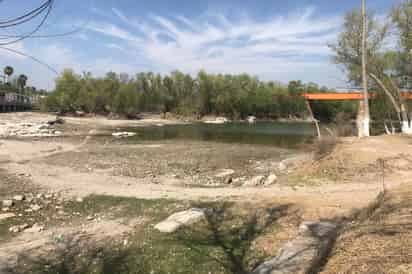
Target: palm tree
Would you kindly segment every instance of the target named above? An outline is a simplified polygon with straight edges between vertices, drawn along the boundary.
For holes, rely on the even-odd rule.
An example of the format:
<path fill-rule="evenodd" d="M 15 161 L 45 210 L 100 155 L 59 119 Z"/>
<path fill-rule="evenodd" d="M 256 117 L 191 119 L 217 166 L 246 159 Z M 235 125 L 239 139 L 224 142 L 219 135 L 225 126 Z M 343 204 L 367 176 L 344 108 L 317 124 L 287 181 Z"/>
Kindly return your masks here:
<path fill-rule="evenodd" d="M 9 66 L 6 66 L 4 69 L 4 73 L 7 77 L 6 83 L 7 82 L 8 84 L 10 76 L 12 75 L 14 71 L 13 67 Z"/>
<path fill-rule="evenodd" d="M 17 80 L 18 87 L 19 87 L 22 94 L 23 94 L 28 78 L 26 75 L 22 74 L 20 75 L 19 76 Z"/>

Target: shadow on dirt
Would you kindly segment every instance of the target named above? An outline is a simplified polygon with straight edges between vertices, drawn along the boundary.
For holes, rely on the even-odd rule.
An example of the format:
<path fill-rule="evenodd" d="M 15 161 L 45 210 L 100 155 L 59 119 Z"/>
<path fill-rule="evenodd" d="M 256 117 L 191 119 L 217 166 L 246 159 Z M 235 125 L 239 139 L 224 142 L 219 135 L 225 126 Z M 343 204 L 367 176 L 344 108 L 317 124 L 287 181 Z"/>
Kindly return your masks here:
<path fill-rule="evenodd" d="M 290 213 L 290 205 L 284 205 L 248 210 L 247 214 L 237 214 L 232 203 L 222 203 L 209 209 L 204 222 L 184 228 L 173 234 L 165 235 L 153 230 L 152 228 L 145 230 L 145 240 L 149 242 L 150 248 L 141 245 L 141 240 L 137 240 L 126 247 L 121 245 L 105 244 L 93 245 L 89 242 L 80 241 L 73 238 L 57 244 L 57 249 L 44 256 L 35 256 L 30 252 L 19 255 L 18 265 L 3 272 L 13 274 L 34 273 L 72 274 L 95 273 L 105 274 L 112 273 L 157 273 L 161 274 L 172 273 L 214 273 L 243 274 L 248 273 L 258 265 L 267 255 L 254 249 L 253 243 L 260 236 L 270 233 L 276 233 L 278 223 L 280 219 Z"/>

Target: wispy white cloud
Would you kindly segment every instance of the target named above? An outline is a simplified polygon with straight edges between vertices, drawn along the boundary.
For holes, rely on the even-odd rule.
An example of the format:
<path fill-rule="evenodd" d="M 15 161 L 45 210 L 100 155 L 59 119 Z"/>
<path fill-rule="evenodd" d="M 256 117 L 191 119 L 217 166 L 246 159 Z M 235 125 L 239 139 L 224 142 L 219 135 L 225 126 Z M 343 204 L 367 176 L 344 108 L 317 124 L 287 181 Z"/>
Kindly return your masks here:
<path fill-rule="evenodd" d="M 88 29 L 95 32 L 108 36 L 112 37 L 117 38 L 131 42 L 139 42 L 141 41 L 138 37 L 123 29 L 115 25 L 109 23 L 95 22 L 91 22 L 85 27 Z"/>
<path fill-rule="evenodd" d="M 259 75 L 282 72 L 293 72 L 297 66 L 310 69 L 328 65 L 330 51 L 326 44 L 335 40 L 341 21 L 341 17 L 325 16 L 315 16 L 315 9 L 309 8 L 283 16 L 277 16 L 265 21 L 261 21 L 245 16 L 236 20 L 229 18 L 222 14 L 216 14 L 212 16 L 192 19 L 182 16 L 178 16 L 171 18 L 153 14 L 144 20 L 131 17 L 114 7 L 111 12 L 124 23 L 122 28 L 112 24 L 92 24 L 88 29 L 116 38 L 122 39 L 137 52 L 144 56 L 162 71 L 178 69 L 193 73 L 203 69 L 214 72 L 233 73 L 247 72 Z M 116 42 L 116 48 L 120 49 L 120 45 Z"/>

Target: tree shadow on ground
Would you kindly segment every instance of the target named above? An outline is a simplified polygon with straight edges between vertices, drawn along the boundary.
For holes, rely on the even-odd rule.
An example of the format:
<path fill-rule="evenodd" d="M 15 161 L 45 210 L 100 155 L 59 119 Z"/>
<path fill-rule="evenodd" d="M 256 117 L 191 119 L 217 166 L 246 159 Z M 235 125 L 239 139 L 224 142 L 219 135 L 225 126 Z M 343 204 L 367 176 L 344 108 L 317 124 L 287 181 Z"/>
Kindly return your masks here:
<path fill-rule="evenodd" d="M 37 274 L 76 274 L 97 273 L 101 274 L 122 273 L 126 274 L 131 273 L 143 274 L 152 273 L 196 273 L 196 267 L 203 266 L 197 270 L 202 273 L 208 269 L 221 269 L 221 273 L 241 274 L 248 273 L 264 260 L 266 255 L 255 250 L 253 244 L 258 237 L 266 234 L 275 233 L 280 219 L 289 214 L 293 214 L 290 209 L 290 205 L 284 205 L 245 210 L 241 215 L 234 204 L 230 203 L 220 203 L 201 207 L 208 208 L 205 221 L 181 229 L 174 234 L 162 234 L 149 228 L 144 236 L 145 240 L 150 242 L 150 248 L 144 249 L 139 243 L 124 247 L 119 244 L 106 242 L 98 244 L 88 239 L 80 239 L 76 236 L 68 237 L 61 242 L 56 242 L 58 248 L 49 250 L 37 256 L 35 251 L 19 254 L 17 265 L 3 272 L 9 274 L 22 274 L 26 273 Z M 169 252 L 177 252 L 178 256 L 171 258 Z M 163 258 L 164 262 L 156 261 Z"/>
<path fill-rule="evenodd" d="M 97 273 L 103 274 L 122 273 L 132 273 L 130 268 L 127 262 L 130 255 L 130 250 L 117 248 L 96 247 L 96 245 L 88 242 L 86 243 L 79 241 L 71 237 L 58 244 L 58 248 L 47 254 L 40 254 L 36 255 L 31 252 L 26 252 L 19 254 L 17 264 L 4 270 L 4 273 L 11 274 L 21 274 L 25 273 L 38 274 L 74 274 Z M 146 273 L 142 262 L 141 272 L 132 272 L 135 273 Z M 139 250 L 133 250 L 133 252 L 139 252 Z"/>
<path fill-rule="evenodd" d="M 230 208 L 230 203 L 225 203 L 219 207 L 209 210 L 206 214 L 206 224 L 200 228 L 187 228 L 179 231 L 177 238 L 181 243 L 198 253 L 205 260 L 211 260 L 219 264 L 227 273 L 240 274 L 249 273 L 257 265 L 262 262 L 264 254 L 258 254 L 252 250 L 254 241 L 260 236 L 262 236 L 268 228 L 275 224 L 283 217 L 290 213 L 289 211 L 290 205 L 284 205 L 256 210 L 254 214 L 247 216 L 242 216 L 234 214 Z M 215 252 L 210 253 L 210 249 L 214 249 Z"/>

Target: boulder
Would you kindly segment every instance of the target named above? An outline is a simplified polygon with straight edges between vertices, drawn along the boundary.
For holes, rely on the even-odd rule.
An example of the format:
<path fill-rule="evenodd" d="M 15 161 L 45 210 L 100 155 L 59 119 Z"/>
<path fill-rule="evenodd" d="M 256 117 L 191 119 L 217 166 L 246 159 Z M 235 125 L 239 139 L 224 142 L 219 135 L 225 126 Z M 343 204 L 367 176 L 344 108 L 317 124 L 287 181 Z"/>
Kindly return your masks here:
<path fill-rule="evenodd" d="M 170 233 L 174 232 L 183 226 L 187 226 L 193 224 L 202 220 L 205 218 L 205 209 L 193 208 L 188 210 L 176 213 L 170 216 L 165 220 L 157 224 L 155 227 L 158 231 L 165 233 Z"/>
<path fill-rule="evenodd" d="M 16 225 L 9 228 L 9 232 L 16 233 L 17 233 L 30 227 L 28 224 L 24 224 L 20 225 Z"/>
<path fill-rule="evenodd" d="M 25 197 L 24 195 L 15 195 L 13 198 L 13 200 L 18 201 L 22 201 L 26 198 Z"/>
<path fill-rule="evenodd" d="M 33 226 L 25 229 L 24 230 L 25 233 L 38 233 L 44 230 L 44 226 L 40 225 L 36 223 Z"/>
<path fill-rule="evenodd" d="M 232 169 L 222 169 L 220 172 L 215 175 L 215 177 L 219 178 L 223 178 L 234 174 L 236 172 Z"/>
<path fill-rule="evenodd" d="M 264 185 L 267 186 L 273 185 L 277 180 L 277 176 L 274 174 L 270 174 L 266 179 L 264 182 Z"/>
<path fill-rule="evenodd" d="M 247 122 L 252 124 L 256 122 L 256 117 L 254 116 L 248 116 L 247 118 Z"/>
<path fill-rule="evenodd" d="M 14 203 L 13 200 L 3 200 L 2 203 L 3 207 L 12 207 Z"/>
<path fill-rule="evenodd" d="M 217 117 L 213 120 L 205 120 L 204 123 L 211 124 L 223 124 L 229 122 L 229 121 L 230 120 L 225 117 Z"/>
<path fill-rule="evenodd" d="M 244 186 L 256 186 L 261 185 L 265 177 L 258 175 L 260 176 L 256 176 L 246 181 L 243 185 Z"/>
<path fill-rule="evenodd" d="M 309 273 L 322 261 L 333 243 L 336 236 L 337 228 L 335 224 L 327 222 L 304 222 L 300 227 L 298 236 L 291 241 L 286 243 L 279 251 L 277 256 L 259 265 L 251 274 L 264 274 Z"/>
<path fill-rule="evenodd" d="M 30 204 L 30 209 L 33 211 L 38 211 L 42 209 L 43 208 L 39 205 L 35 204 L 31 205 Z"/>

